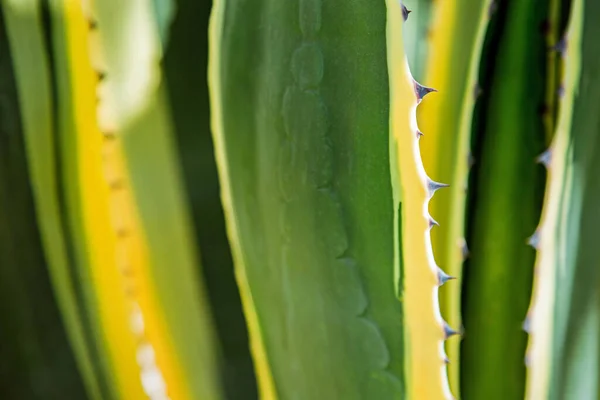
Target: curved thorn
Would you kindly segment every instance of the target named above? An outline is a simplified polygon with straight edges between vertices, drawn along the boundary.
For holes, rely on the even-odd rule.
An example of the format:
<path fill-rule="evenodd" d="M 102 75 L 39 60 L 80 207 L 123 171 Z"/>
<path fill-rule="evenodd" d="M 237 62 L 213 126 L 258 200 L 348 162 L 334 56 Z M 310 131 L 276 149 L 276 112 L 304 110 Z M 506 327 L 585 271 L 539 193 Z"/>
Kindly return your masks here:
<path fill-rule="evenodd" d="M 438 268 L 438 286 L 442 286 L 443 285 L 450 280 L 452 280 L 456 279 L 455 277 L 451 276 L 446 273 L 440 268 Z"/>
<path fill-rule="evenodd" d="M 401 6 L 403 18 L 404 21 L 407 21 L 409 15 L 412 11 L 407 9 L 405 5 L 401 3 Z"/>
<path fill-rule="evenodd" d="M 414 81 L 414 86 L 415 92 L 417 99 L 417 103 L 418 103 L 429 93 L 433 92 L 437 92 L 437 90 L 433 88 L 427 87 L 420 84 L 416 81 Z"/>
<path fill-rule="evenodd" d="M 453 329 L 445 322 L 443 323 L 444 335 L 445 340 L 446 340 L 451 337 L 459 334 L 459 332 Z"/>
<path fill-rule="evenodd" d="M 461 238 L 459 241 L 459 245 L 461 249 L 461 253 L 463 261 L 467 259 L 468 258 L 470 254 L 467 243 L 465 238 Z"/>
<path fill-rule="evenodd" d="M 451 185 L 434 181 L 428 178 L 428 189 L 431 197 L 437 190 L 438 190 L 442 188 L 448 187 Z"/>
<path fill-rule="evenodd" d="M 538 249 L 540 240 L 540 236 L 539 229 L 536 229 L 534 233 L 527 239 L 527 244 L 537 250 Z"/>
<path fill-rule="evenodd" d="M 541 154 L 536 158 L 536 162 L 537 162 L 543 165 L 547 168 L 549 168 L 551 161 L 552 153 L 551 148 L 549 148 Z"/>
<path fill-rule="evenodd" d="M 474 93 L 474 99 L 476 100 L 480 97 L 483 92 L 483 91 L 479 83 L 476 83 L 475 85 L 473 95 Z"/>
<path fill-rule="evenodd" d="M 528 314 L 522 324 L 522 330 L 529 334 L 531 333 L 531 318 L 529 314 Z"/>
<path fill-rule="evenodd" d="M 467 161 L 468 169 L 471 169 L 475 163 L 475 159 L 471 152 L 470 151 L 467 157 Z"/>
<path fill-rule="evenodd" d="M 496 1 L 494 0 L 490 1 L 490 5 L 488 11 L 488 15 L 490 18 L 494 15 L 498 8 L 498 5 Z"/>
<path fill-rule="evenodd" d="M 436 221 L 430 216 L 429 217 L 429 229 L 432 229 L 434 225 L 435 226 L 439 226 L 439 223 Z"/>

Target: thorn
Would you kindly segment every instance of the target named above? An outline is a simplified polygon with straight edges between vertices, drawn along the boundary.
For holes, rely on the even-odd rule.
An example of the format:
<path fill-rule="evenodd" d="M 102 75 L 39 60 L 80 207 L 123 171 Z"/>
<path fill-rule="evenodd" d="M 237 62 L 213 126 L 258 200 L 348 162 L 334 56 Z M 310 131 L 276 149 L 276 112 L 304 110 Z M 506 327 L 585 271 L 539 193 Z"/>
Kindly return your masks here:
<path fill-rule="evenodd" d="M 456 278 L 447 274 L 440 268 L 438 268 L 438 286 L 442 286 L 443 285 L 450 280 L 452 280 L 456 279 Z"/>
<path fill-rule="evenodd" d="M 522 330 L 529 334 L 531 333 L 531 319 L 529 315 L 527 315 L 522 325 Z"/>
<path fill-rule="evenodd" d="M 434 193 L 438 190 L 442 188 L 449 187 L 450 185 L 442 183 L 437 182 L 430 179 L 428 179 L 428 189 L 430 197 L 432 197 Z"/>
<path fill-rule="evenodd" d="M 423 136 L 425 135 L 419 130 L 417 130 L 417 135 L 416 133 L 417 139 L 419 139 Z"/>
<path fill-rule="evenodd" d="M 534 233 L 527 239 L 527 244 L 534 248 L 534 249 L 538 250 L 539 247 L 540 237 L 539 229 L 536 229 Z"/>
<path fill-rule="evenodd" d="M 412 11 L 407 9 L 405 5 L 401 3 L 402 13 L 404 22 L 405 21 L 407 21 L 409 15 Z"/>
<path fill-rule="evenodd" d="M 562 99 L 564 97 L 565 93 L 565 88 L 563 84 L 561 83 L 558 88 L 557 91 L 557 93 L 558 97 Z"/>
<path fill-rule="evenodd" d="M 429 229 L 432 229 L 434 225 L 435 226 L 439 226 L 439 223 L 436 221 L 430 216 L 429 219 Z"/>
<path fill-rule="evenodd" d="M 473 95 L 474 93 L 474 99 L 476 100 L 480 97 L 483 92 L 483 91 L 479 84 L 477 82 L 475 85 Z"/>
<path fill-rule="evenodd" d="M 455 335 L 458 335 L 459 333 L 460 332 L 456 331 L 449 326 L 445 321 L 443 324 L 443 327 L 445 339 L 446 340 Z"/>
<path fill-rule="evenodd" d="M 494 0 L 492 0 L 490 3 L 488 10 L 488 15 L 490 18 L 494 15 L 497 10 L 498 6 L 497 2 Z"/>
<path fill-rule="evenodd" d="M 97 29 L 97 21 L 93 19 L 89 19 L 88 22 L 88 26 L 89 30 L 93 30 Z"/>
<path fill-rule="evenodd" d="M 472 153 L 470 151 L 467 157 L 467 164 L 469 169 L 470 169 L 474 166 L 475 162 L 475 159 Z"/>
<path fill-rule="evenodd" d="M 549 148 L 536 158 L 536 162 L 541 164 L 548 168 L 550 167 L 551 160 L 552 156 L 552 152 L 551 148 Z"/>
<path fill-rule="evenodd" d="M 470 253 L 468 248 L 467 243 L 465 238 L 461 238 L 460 240 L 459 238 L 459 245 L 461 249 L 461 252 L 463 261 L 465 261 L 468 257 Z"/>
<path fill-rule="evenodd" d="M 103 81 L 105 79 L 106 75 L 106 73 L 101 71 L 96 71 L 97 77 L 99 82 Z"/>
<path fill-rule="evenodd" d="M 420 103 L 421 101 L 428 93 L 433 92 L 437 92 L 437 90 L 433 88 L 427 87 L 420 84 L 416 81 L 414 81 L 414 85 L 415 93 L 417 98 L 417 102 Z"/>
<path fill-rule="evenodd" d="M 567 46 L 567 41 L 566 37 L 562 37 L 555 45 L 550 48 L 550 50 L 558 52 L 562 57 L 566 54 Z"/>
<path fill-rule="evenodd" d="M 443 361 L 447 366 L 450 362 L 450 361 L 447 355 L 444 355 L 443 357 Z"/>

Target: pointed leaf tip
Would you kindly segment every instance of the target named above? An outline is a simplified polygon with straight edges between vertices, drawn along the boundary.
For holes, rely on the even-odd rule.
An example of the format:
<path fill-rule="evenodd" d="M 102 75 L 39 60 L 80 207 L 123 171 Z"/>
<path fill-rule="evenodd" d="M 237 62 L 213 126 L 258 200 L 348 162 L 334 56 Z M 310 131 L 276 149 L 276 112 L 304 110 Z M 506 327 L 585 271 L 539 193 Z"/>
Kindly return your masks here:
<path fill-rule="evenodd" d="M 437 90 L 433 88 L 427 87 L 420 84 L 416 81 L 414 81 L 414 88 L 418 103 L 419 102 L 429 93 L 433 92 L 437 92 Z"/>

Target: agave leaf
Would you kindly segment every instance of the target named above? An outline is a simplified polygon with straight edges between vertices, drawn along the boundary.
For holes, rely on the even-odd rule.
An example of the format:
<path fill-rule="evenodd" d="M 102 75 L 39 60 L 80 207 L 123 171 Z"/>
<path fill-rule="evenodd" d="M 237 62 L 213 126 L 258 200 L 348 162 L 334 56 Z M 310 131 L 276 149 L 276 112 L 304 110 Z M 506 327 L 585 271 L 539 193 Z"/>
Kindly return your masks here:
<path fill-rule="evenodd" d="M 3 161 L 0 170 L 0 246 L 0 323 L 0 352 L 2 356 L 0 363 L 0 391 L 4 398 L 32 399 L 37 398 L 60 398 L 66 394 L 82 399 L 86 398 L 82 381 L 57 302 L 57 297 L 52 289 L 47 260 L 42 244 L 30 180 L 29 168 L 19 102 L 12 63 L 12 56 L 7 35 L 4 13 L 14 11 L 8 8 L 0 9 L 0 24 L 2 31 L 0 38 L 0 89 L 3 94 L 0 157 Z M 19 21 L 24 24 L 35 22 L 26 15 Z"/>
<path fill-rule="evenodd" d="M 489 19 L 488 1 L 440 2 L 432 6 L 433 20 L 430 29 L 426 75 L 424 83 L 441 91 L 420 106 L 418 112 L 419 125 L 424 134 L 421 143 L 424 165 L 433 180 L 449 184 L 449 188 L 439 193 L 431 204 L 431 214 L 440 224 L 442 228 L 432 232 L 432 245 L 436 259 L 447 274 L 458 279 L 455 284 L 444 286 L 440 291 L 440 304 L 443 316 L 450 325 L 458 329 L 462 324 L 460 311 L 461 303 L 462 264 L 466 255 L 465 229 L 466 191 L 468 176 L 473 109 L 477 97 L 479 62 Z M 459 355 L 460 335 L 448 339 L 446 349 L 450 362 L 448 366 L 451 390 L 459 398 Z"/>
<path fill-rule="evenodd" d="M 540 243 L 537 266 L 540 278 L 533 301 L 529 361 L 528 398 L 597 398 L 599 391 L 597 379 L 600 367 L 599 350 L 600 320 L 598 294 L 598 245 L 592 234 L 600 220 L 597 207 L 600 184 L 597 173 L 600 148 L 598 114 L 589 110 L 590 104 L 596 103 L 600 92 L 597 83 L 600 52 L 594 39 L 597 35 L 598 27 L 592 16 L 600 11 L 599 4 L 592 1 L 576 0 L 572 3 L 565 60 L 564 96 L 561 101 L 557 130 L 551 147 L 552 151 L 548 164 L 548 181 L 546 202 L 540 228 Z"/>
<path fill-rule="evenodd" d="M 396 213 L 395 220 L 402 222 L 396 235 L 401 240 L 396 251 L 396 263 L 401 265 L 402 286 L 401 290 L 404 318 L 406 397 L 428 399 L 453 398 L 448 385 L 443 347 L 443 342 L 452 331 L 441 318 L 438 300 L 438 288 L 445 281 L 443 272 L 436 266 L 431 247 L 430 231 L 435 223 L 428 213 L 428 203 L 439 187 L 429 179 L 423 167 L 419 146 L 420 133 L 417 126 L 416 107 L 431 89 L 420 86 L 412 77 L 404 51 L 402 32 L 403 18 L 399 2 L 388 0 L 387 36 L 388 66 L 390 81 L 390 145 L 392 178 Z"/>
<path fill-rule="evenodd" d="M 150 2 L 141 0 L 124 3 L 117 1 L 102 1 L 92 5 L 91 12 L 97 22 L 98 46 L 93 56 L 106 78 L 99 87 L 99 123 L 104 134 L 113 134 L 120 147 L 124 177 L 131 196 L 129 207 L 122 202 L 128 200 L 126 196 L 119 200 L 120 192 L 115 194 L 115 212 L 122 214 L 123 225 L 117 228 L 122 240 L 134 242 L 127 249 L 133 253 L 132 262 L 137 260 L 140 288 L 134 287 L 135 303 L 139 305 L 146 327 L 144 334 L 156 353 L 157 369 L 163 375 L 167 393 L 174 398 L 197 398 L 216 399 L 221 397 L 217 374 L 216 354 L 218 350 L 212 328 L 212 321 L 205 297 L 203 285 L 198 274 L 199 260 L 189 220 L 189 211 L 184 199 L 181 172 L 178 164 L 169 109 L 161 79 L 160 62 L 163 50 L 158 33 L 155 10 Z"/>
<path fill-rule="evenodd" d="M 45 39 L 42 24 L 42 4 L 36 0 L 20 1 L 4 0 L 3 7 L 11 52 L 14 63 L 16 81 L 36 211 L 40 225 L 41 237 L 58 303 L 89 395 L 94 399 L 108 396 L 101 363 L 102 358 L 96 353 L 94 324 L 88 313 L 90 295 L 80 284 L 79 279 L 84 271 L 76 264 L 72 247 L 69 240 L 71 235 L 63 189 L 62 161 L 59 152 L 60 147 L 54 117 L 54 101 L 53 64 L 48 57 L 51 51 L 48 47 L 51 38 Z"/>
<path fill-rule="evenodd" d="M 544 149 L 544 127 L 539 111 L 545 95 L 545 71 L 546 59 L 544 38 L 539 28 L 544 17 L 547 5 L 547 1 L 500 3 L 497 14 L 501 28 L 497 47 L 487 53 L 495 62 L 489 85 L 484 82 L 481 111 L 476 129 L 475 161 L 470 188 L 468 243 L 471 251 L 465 267 L 463 309 L 465 336 L 461 346 L 461 389 L 463 398 L 507 399 L 524 397 L 524 355 L 526 335 L 522 330 L 531 289 L 535 250 L 527 245 L 527 239 L 535 229 L 541 208 L 544 178 L 543 167 L 535 163 L 535 159 Z"/>
<path fill-rule="evenodd" d="M 170 42 L 164 53 L 163 69 L 180 159 L 184 174 L 187 199 L 192 208 L 193 226 L 201 253 L 202 274 L 205 281 L 215 324 L 222 350 L 221 356 L 222 384 L 226 398 L 250 400 L 258 397 L 253 365 L 248 346 L 248 336 L 239 293 L 235 280 L 231 252 L 226 233 L 224 216 L 220 198 L 220 190 L 210 127 L 210 116 L 207 79 L 208 37 L 207 28 L 212 2 L 200 2 L 196 0 L 178 0 L 177 5 L 178 11 L 169 32 Z"/>
<path fill-rule="evenodd" d="M 403 354 L 401 306 L 395 295 L 392 191 L 390 185 L 387 133 L 388 104 L 385 53 L 385 2 L 372 3 L 301 1 L 298 6 L 274 0 L 254 1 L 216 1 L 210 33 L 210 81 L 213 130 L 227 222 L 255 360 L 262 398 L 402 398 Z"/>

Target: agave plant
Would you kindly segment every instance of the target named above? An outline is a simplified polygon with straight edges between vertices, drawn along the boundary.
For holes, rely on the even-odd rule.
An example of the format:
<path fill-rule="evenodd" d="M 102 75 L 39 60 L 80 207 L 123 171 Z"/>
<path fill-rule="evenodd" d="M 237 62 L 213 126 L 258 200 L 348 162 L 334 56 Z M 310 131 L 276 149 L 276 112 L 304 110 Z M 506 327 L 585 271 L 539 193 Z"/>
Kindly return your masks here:
<path fill-rule="evenodd" d="M 600 221 L 600 113 L 594 111 L 600 97 L 600 46 L 597 42 L 600 4 L 593 0 L 404 0 L 326 2 L 319 0 L 78 0 L 0 0 L 0 204 L 0 397 L 4 399 L 430 399 L 597 399 L 600 394 L 600 249 L 594 236 Z"/>

